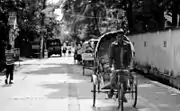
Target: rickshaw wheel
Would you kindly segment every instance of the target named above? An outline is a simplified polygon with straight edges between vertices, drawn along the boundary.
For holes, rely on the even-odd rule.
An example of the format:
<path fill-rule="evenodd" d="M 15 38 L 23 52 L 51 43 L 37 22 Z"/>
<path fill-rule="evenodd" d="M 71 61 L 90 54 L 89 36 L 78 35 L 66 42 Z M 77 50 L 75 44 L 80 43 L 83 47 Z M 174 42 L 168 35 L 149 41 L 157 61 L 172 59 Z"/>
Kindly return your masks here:
<path fill-rule="evenodd" d="M 118 107 L 119 111 L 123 111 L 124 109 L 123 103 L 124 91 L 124 87 L 122 83 L 121 82 L 118 86 Z"/>
<path fill-rule="evenodd" d="M 98 78 L 98 87 L 97 88 L 99 94 L 100 92 L 100 83 L 101 81 L 99 77 Z"/>
<path fill-rule="evenodd" d="M 137 103 L 137 94 L 138 96 L 137 92 L 138 94 L 137 81 L 135 79 L 134 81 L 131 88 L 132 96 L 132 97 L 134 100 L 134 102 L 132 106 L 135 108 Z"/>
<path fill-rule="evenodd" d="M 83 77 L 85 74 L 85 68 L 83 64 Z"/>
<path fill-rule="evenodd" d="M 95 107 L 96 97 L 96 84 L 93 84 L 93 107 Z"/>
<path fill-rule="evenodd" d="M 94 74 L 97 74 L 97 70 L 94 69 Z M 93 82 L 93 77 L 91 75 L 91 82 Z"/>
<path fill-rule="evenodd" d="M 83 77 L 85 74 L 85 61 L 83 59 L 82 63 L 83 71 Z"/>

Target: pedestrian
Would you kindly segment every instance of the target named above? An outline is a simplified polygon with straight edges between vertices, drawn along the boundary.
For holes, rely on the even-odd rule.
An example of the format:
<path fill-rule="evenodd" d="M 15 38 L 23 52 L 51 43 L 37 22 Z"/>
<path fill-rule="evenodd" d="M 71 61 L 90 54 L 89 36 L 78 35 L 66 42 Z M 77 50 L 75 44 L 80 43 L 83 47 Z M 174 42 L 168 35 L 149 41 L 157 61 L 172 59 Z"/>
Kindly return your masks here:
<path fill-rule="evenodd" d="M 68 50 L 68 54 L 70 57 L 71 53 L 71 47 L 69 47 Z"/>
<path fill-rule="evenodd" d="M 77 54 L 78 50 L 78 44 L 76 44 L 74 50 L 74 63 L 76 63 L 78 52 Z"/>
<path fill-rule="evenodd" d="M 82 55 L 81 57 L 82 52 L 81 49 L 82 51 L 82 46 L 79 42 L 77 49 L 77 58 L 78 64 L 81 64 L 82 60 Z"/>
<path fill-rule="evenodd" d="M 67 49 L 64 45 L 63 50 L 64 57 L 66 55 L 66 51 Z"/>
<path fill-rule="evenodd" d="M 14 77 L 13 79 L 14 75 L 14 57 L 15 57 L 13 49 L 12 51 L 12 46 L 9 44 L 8 43 L 7 48 L 5 52 L 5 54 L 6 58 L 5 56 L 6 60 L 6 75 L 5 84 L 8 84 L 8 78 L 9 80 L 9 84 L 13 84 L 13 81 Z M 9 77 L 10 75 L 10 79 Z"/>

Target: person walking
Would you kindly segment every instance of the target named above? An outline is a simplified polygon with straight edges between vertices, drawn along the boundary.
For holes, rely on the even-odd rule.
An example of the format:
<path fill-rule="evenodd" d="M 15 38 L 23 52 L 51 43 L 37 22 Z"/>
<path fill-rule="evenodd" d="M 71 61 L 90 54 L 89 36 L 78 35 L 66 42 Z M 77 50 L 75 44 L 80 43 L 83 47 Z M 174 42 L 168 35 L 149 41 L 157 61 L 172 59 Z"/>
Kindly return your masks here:
<path fill-rule="evenodd" d="M 8 43 L 7 48 L 5 52 L 6 66 L 6 75 L 5 84 L 8 84 L 8 78 L 9 80 L 9 84 L 13 84 L 14 74 L 14 57 L 15 57 L 13 49 L 12 51 L 12 46 L 9 44 Z M 10 75 L 10 79 L 9 77 Z"/>
<path fill-rule="evenodd" d="M 63 47 L 63 51 L 64 57 L 66 54 L 66 50 L 67 50 L 66 46 Z"/>

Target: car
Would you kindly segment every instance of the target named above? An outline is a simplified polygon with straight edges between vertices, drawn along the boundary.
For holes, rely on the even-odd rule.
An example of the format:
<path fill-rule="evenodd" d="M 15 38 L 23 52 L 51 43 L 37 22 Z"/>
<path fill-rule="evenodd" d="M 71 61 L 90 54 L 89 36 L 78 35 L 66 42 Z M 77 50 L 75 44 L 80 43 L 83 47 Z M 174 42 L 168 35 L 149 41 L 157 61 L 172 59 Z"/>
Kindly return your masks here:
<path fill-rule="evenodd" d="M 61 58 L 62 54 L 61 48 L 62 46 L 60 39 L 48 39 L 47 42 L 46 46 L 47 45 L 48 58 L 49 57 L 53 54 L 59 54 Z"/>

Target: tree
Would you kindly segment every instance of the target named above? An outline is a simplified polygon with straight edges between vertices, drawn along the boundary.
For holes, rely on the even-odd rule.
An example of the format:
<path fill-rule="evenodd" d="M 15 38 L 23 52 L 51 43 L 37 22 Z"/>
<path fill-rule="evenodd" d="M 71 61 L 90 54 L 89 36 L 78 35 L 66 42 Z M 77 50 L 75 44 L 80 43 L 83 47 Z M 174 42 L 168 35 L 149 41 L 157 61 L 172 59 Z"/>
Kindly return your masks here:
<path fill-rule="evenodd" d="M 93 0 L 89 2 L 88 1 L 78 0 L 73 1 L 69 0 L 67 0 L 65 3 L 63 8 L 64 12 L 64 21 L 66 21 L 66 23 L 71 24 L 72 30 L 75 33 L 77 33 L 78 26 L 82 26 L 79 24 L 87 24 L 88 27 L 87 31 L 89 32 L 85 32 L 86 34 L 84 35 L 88 38 L 94 36 L 98 37 L 99 36 L 103 33 L 100 31 L 101 21 L 102 23 L 105 19 L 107 15 L 107 8 L 105 2 L 106 1 L 99 1 Z"/>
<path fill-rule="evenodd" d="M 77 31 L 82 26 L 79 24 L 87 24 L 87 29 L 85 32 L 85 36 L 87 35 L 95 35 L 99 36 L 105 32 L 110 31 L 115 28 L 116 31 L 117 29 L 121 27 L 125 27 L 125 29 L 130 31 L 131 33 L 133 32 L 138 33 L 152 31 L 163 30 L 165 27 L 165 19 L 164 12 L 168 11 L 172 13 L 173 25 L 177 25 L 177 19 L 179 3 L 179 0 L 173 0 L 175 1 L 169 0 L 110 0 L 112 1 L 106 0 L 90 0 L 90 2 L 89 2 L 85 0 L 66 0 L 66 1 L 63 8 L 64 10 L 64 21 L 69 24 L 70 28 L 72 25 L 72 30 L 75 34 Z M 125 12 L 125 16 L 121 17 L 116 17 L 119 16 L 119 12 L 120 10 L 124 10 Z M 104 26 L 109 26 L 105 29 Z M 98 32 L 94 34 L 93 34 L 94 32 Z"/>

